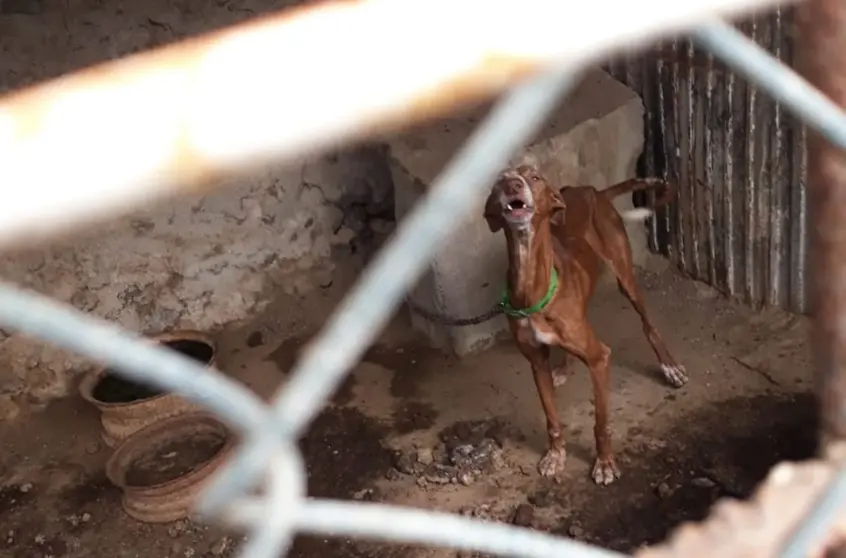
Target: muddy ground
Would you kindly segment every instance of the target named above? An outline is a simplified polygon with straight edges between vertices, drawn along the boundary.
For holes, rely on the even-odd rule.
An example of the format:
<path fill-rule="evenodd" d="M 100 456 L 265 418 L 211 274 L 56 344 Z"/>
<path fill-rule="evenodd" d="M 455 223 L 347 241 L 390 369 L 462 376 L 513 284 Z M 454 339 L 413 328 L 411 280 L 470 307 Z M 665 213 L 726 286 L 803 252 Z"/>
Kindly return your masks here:
<path fill-rule="evenodd" d="M 614 385 L 612 416 L 621 480 L 609 487 L 597 487 L 587 478 L 593 455 L 591 392 L 587 372 L 580 364 L 557 396 L 566 427 L 569 454 L 566 474 L 557 484 L 540 478 L 535 468 L 545 443 L 542 415 L 526 362 L 507 340 L 484 355 L 458 360 L 430 351 L 410 329 L 404 312 L 397 316 L 313 425 L 301 443 L 309 469 L 309 493 L 314 496 L 385 501 L 518 523 L 624 551 L 662 539 L 680 521 L 701 519 L 718 497 L 745 497 L 776 461 L 808 457 L 814 450 L 815 416 L 804 320 L 778 312 L 755 313 L 718 296 L 710 289 L 682 279 L 657 260 L 639 275 L 651 313 L 677 359 L 686 365 L 692 381 L 682 390 L 672 390 L 660 379 L 637 317 L 613 285 L 605 284 L 595 298 L 591 317 L 600 336 L 612 347 Z M 186 520 L 164 525 L 145 525 L 128 518 L 120 509 L 120 494 L 103 476 L 107 450 L 100 441 L 97 411 L 74 397 L 0 427 L 0 555 L 15 558 L 125 557 L 140 558 L 230 556 L 242 538 L 236 533 Z M 268 398 L 285 380 L 298 351 L 347 288 L 350 279 L 338 274 L 333 284 L 302 299 L 284 298 L 256 322 L 218 335 L 221 368 Z M 335 539 L 299 538 L 290 555 L 299 558 L 454 556 L 451 550 L 411 548 Z"/>

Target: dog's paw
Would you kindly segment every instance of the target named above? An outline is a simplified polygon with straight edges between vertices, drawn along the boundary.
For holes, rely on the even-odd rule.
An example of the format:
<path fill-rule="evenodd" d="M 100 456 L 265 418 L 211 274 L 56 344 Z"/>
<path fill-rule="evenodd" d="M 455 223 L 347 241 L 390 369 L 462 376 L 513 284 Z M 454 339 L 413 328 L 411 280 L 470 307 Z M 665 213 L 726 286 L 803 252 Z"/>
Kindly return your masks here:
<path fill-rule="evenodd" d="M 597 459 L 593 468 L 592 477 L 595 483 L 599 485 L 605 486 L 609 485 L 620 478 L 621 474 L 612 457 L 607 459 Z"/>
<path fill-rule="evenodd" d="M 538 470 L 541 476 L 548 478 L 554 478 L 564 470 L 566 459 L 566 451 L 562 448 L 560 449 L 549 449 L 540 461 L 538 465 Z"/>
<path fill-rule="evenodd" d="M 674 387 L 679 388 L 685 385 L 688 381 L 688 377 L 685 368 L 680 365 L 675 365 L 661 364 L 660 367 L 663 374 L 668 383 Z"/>
<path fill-rule="evenodd" d="M 559 368 L 555 368 L 552 372 L 553 386 L 557 388 L 565 384 L 569 378 L 566 369 Z"/>

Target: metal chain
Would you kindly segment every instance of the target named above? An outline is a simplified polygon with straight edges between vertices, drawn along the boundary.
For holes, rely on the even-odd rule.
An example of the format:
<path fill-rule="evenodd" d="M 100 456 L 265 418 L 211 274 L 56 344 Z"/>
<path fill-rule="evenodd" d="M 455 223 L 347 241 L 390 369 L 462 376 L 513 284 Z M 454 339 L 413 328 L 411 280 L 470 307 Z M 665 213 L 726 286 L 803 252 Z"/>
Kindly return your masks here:
<path fill-rule="evenodd" d="M 489 310 L 482 314 L 471 318 L 457 318 L 444 314 L 440 314 L 422 307 L 411 300 L 410 297 L 406 297 L 405 301 L 413 313 L 420 315 L 425 319 L 431 322 L 443 325 L 452 326 L 463 326 L 476 325 L 491 319 L 504 312 L 502 305 L 499 301 Z"/>

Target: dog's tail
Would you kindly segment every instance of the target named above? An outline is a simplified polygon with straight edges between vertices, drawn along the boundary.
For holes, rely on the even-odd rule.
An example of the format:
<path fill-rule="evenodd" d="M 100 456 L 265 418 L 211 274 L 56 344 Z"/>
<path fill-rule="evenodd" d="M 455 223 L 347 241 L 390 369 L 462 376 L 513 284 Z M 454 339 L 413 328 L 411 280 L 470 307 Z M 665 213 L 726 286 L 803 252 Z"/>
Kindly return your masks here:
<path fill-rule="evenodd" d="M 600 192 L 610 200 L 624 194 L 640 191 L 646 191 L 660 188 L 661 192 L 653 204 L 644 209 L 654 210 L 662 207 L 669 203 L 676 196 L 676 189 L 664 180 L 656 178 L 636 178 L 621 182 L 603 190 Z"/>

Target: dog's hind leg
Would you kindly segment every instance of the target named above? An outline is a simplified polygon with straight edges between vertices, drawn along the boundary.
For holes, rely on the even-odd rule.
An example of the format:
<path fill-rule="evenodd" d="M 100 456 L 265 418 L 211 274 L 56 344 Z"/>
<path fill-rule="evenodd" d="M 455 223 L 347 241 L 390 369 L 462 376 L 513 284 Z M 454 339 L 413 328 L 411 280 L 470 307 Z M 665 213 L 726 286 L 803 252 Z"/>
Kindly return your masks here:
<path fill-rule="evenodd" d="M 630 271 L 618 274 L 618 283 L 620 290 L 629 300 L 634 308 L 641 318 L 644 333 L 659 361 L 662 373 L 668 383 L 677 388 L 684 386 L 688 380 L 685 368 L 672 357 L 663 340 L 649 318 L 633 273 Z"/>
<path fill-rule="evenodd" d="M 641 319 L 644 333 L 658 359 L 662 373 L 669 384 L 678 389 L 687 383 L 688 379 L 685 369 L 673 358 L 661 336 L 649 318 L 641 293 L 636 281 L 633 269 L 631 247 L 621 219 L 609 202 L 605 201 L 603 210 L 598 204 L 598 209 L 602 209 L 604 216 L 596 222 L 601 244 L 600 254 L 617 278 L 620 291 L 630 302 Z"/>

